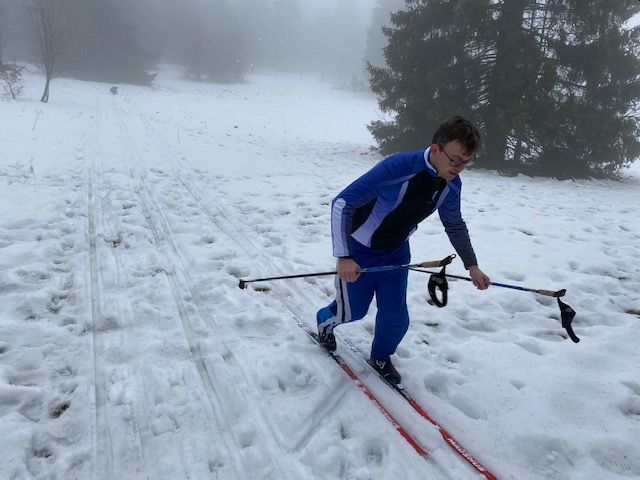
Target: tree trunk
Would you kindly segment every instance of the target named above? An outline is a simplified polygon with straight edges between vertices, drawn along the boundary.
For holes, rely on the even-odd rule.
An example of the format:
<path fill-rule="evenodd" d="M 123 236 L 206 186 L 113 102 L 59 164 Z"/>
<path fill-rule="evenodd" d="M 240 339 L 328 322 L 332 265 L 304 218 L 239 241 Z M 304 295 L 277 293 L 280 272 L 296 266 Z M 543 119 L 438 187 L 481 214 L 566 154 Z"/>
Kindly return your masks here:
<path fill-rule="evenodd" d="M 493 71 L 490 80 L 488 104 L 486 110 L 486 154 L 483 163 L 489 168 L 500 168 L 504 166 L 506 158 L 508 135 L 513 126 L 512 120 L 520 102 L 521 94 L 518 87 L 514 82 L 514 75 L 517 75 L 517 66 L 523 61 L 519 58 L 518 40 L 522 33 L 522 24 L 524 11 L 527 0 L 512 0 L 505 1 L 501 9 L 500 18 L 497 25 L 498 31 L 496 41 L 496 58 Z"/>
<path fill-rule="evenodd" d="M 46 81 L 45 88 L 41 98 L 41 102 L 46 103 L 48 102 L 49 98 L 49 88 L 51 80 L 52 79 L 48 76 L 47 75 Z"/>

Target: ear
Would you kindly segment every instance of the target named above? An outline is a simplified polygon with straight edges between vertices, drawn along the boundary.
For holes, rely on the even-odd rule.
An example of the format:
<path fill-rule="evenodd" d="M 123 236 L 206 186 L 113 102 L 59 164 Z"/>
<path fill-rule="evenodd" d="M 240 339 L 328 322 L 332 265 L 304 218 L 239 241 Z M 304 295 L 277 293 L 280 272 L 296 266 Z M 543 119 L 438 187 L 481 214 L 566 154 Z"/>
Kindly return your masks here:
<path fill-rule="evenodd" d="M 434 143 L 430 145 L 430 151 L 435 152 L 433 153 L 437 153 L 441 150 L 440 149 L 439 145 Z"/>

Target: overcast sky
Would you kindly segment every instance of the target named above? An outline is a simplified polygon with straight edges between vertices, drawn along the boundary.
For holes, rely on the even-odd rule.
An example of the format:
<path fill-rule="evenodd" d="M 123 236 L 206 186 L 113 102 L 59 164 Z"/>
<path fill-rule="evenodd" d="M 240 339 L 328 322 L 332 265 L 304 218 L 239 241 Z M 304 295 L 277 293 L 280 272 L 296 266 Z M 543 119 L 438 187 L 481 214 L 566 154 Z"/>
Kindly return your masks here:
<path fill-rule="evenodd" d="M 350 2 L 357 6 L 358 10 L 362 13 L 360 17 L 368 21 L 370 17 L 369 16 L 376 4 L 376 0 L 303 0 L 299 3 L 303 9 L 307 7 L 310 11 L 314 12 L 320 9 L 327 9 L 328 7 L 332 7 L 340 3 L 344 3 L 346 1 Z"/>

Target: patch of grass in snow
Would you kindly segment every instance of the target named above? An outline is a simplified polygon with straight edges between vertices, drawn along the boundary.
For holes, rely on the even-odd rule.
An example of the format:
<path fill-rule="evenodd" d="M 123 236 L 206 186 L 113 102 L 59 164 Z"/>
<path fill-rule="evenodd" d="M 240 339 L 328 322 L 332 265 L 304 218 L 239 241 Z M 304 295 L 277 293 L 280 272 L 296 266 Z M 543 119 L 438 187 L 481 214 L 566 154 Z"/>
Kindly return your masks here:
<path fill-rule="evenodd" d="M 70 406 L 69 402 L 64 402 L 56 406 L 49 411 L 49 416 L 52 418 L 59 418 Z"/>

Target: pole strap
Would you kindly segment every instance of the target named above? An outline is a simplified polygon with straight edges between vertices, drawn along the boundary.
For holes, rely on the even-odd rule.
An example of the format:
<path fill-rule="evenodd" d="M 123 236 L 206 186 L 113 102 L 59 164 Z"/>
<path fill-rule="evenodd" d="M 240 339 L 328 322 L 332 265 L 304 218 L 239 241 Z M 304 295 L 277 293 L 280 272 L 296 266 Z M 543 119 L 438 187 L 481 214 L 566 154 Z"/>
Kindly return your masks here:
<path fill-rule="evenodd" d="M 566 289 L 555 291 L 540 289 L 533 289 L 520 286 L 488 281 L 488 285 L 536 293 L 540 295 L 552 297 L 557 299 L 561 317 L 561 325 L 566 331 L 569 337 L 574 343 L 578 343 L 580 340 L 572 329 L 572 322 L 576 314 L 575 310 L 567 304 L 561 301 L 560 298 L 566 295 Z M 442 307 L 446 305 L 447 299 L 446 293 L 448 288 L 446 281 L 446 277 L 468 281 L 472 281 L 472 278 L 455 275 L 445 273 L 445 267 L 439 272 L 435 272 L 418 268 L 409 268 L 414 271 L 431 274 L 428 284 L 429 294 L 433 303 L 437 306 Z M 443 286 L 440 288 L 443 298 L 442 302 L 437 299 L 435 291 L 439 285 Z"/>
<path fill-rule="evenodd" d="M 440 308 L 447 306 L 448 296 L 448 284 L 446 276 L 446 266 L 443 266 L 442 270 L 438 273 L 431 274 L 428 281 L 428 292 L 433 304 Z M 438 289 L 442 295 L 440 300 L 436 293 Z"/>

